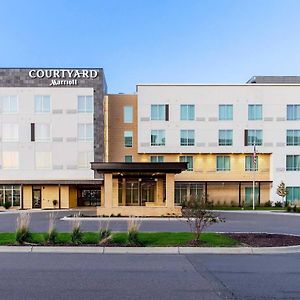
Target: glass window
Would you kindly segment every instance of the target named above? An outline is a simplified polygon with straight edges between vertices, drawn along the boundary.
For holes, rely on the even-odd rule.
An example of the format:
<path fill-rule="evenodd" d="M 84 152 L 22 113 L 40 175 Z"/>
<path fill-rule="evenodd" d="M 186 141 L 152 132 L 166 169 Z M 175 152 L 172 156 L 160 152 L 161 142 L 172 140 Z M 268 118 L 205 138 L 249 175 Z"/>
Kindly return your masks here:
<path fill-rule="evenodd" d="M 181 204 L 186 201 L 191 200 L 201 200 L 204 195 L 204 184 L 202 183 L 195 182 L 191 183 L 183 182 L 175 182 L 175 203 L 177 204 Z"/>
<path fill-rule="evenodd" d="M 260 104 L 249 104 L 248 107 L 248 120 L 262 120 L 262 105 Z"/>
<path fill-rule="evenodd" d="M 36 152 L 36 169 L 51 169 L 52 167 L 52 153 L 50 152 Z"/>
<path fill-rule="evenodd" d="M 289 171 L 300 171 L 300 155 L 287 155 L 286 158 L 286 170 Z"/>
<path fill-rule="evenodd" d="M 160 156 L 156 155 L 155 156 L 151 156 L 150 159 L 151 162 L 156 163 L 160 163 L 164 162 L 164 156 Z"/>
<path fill-rule="evenodd" d="M 124 123 L 132 123 L 133 121 L 133 107 L 131 106 L 124 106 Z"/>
<path fill-rule="evenodd" d="M 230 156 L 217 156 L 217 171 L 230 171 Z"/>
<path fill-rule="evenodd" d="M 90 169 L 90 164 L 93 160 L 93 153 L 91 152 L 78 152 L 77 158 L 77 162 L 78 168 L 86 169 Z"/>
<path fill-rule="evenodd" d="M 287 133 L 286 142 L 288 146 L 299 146 L 300 144 L 300 130 L 287 130 Z"/>
<path fill-rule="evenodd" d="M 78 96 L 78 112 L 83 113 L 89 113 L 93 112 L 93 96 Z"/>
<path fill-rule="evenodd" d="M 50 141 L 51 137 L 50 130 L 50 124 L 44 123 L 38 123 L 36 124 L 35 125 L 35 140 L 38 141 Z"/>
<path fill-rule="evenodd" d="M 195 134 L 194 130 L 181 130 L 180 133 L 180 145 L 183 146 L 194 146 L 195 144 Z"/>
<path fill-rule="evenodd" d="M 233 130 L 219 130 L 219 146 L 232 146 L 233 144 Z"/>
<path fill-rule="evenodd" d="M 186 162 L 187 164 L 187 171 L 193 171 L 193 156 L 180 156 L 180 162 Z"/>
<path fill-rule="evenodd" d="M 169 106 L 164 104 L 154 104 L 156 105 L 151 105 L 151 120 L 163 120 L 168 121 L 169 119 L 168 115 L 169 113 Z"/>
<path fill-rule="evenodd" d="M 181 109 L 180 116 L 181 120 L 194 120 L 195 118 L 195 106 L 193 105 L 181 105 Z"/>
<path fill-rule="evenodd" d="M 219 120 L 233 120 L 233 105 L 229 104 L 227 105 L 219 105 Z"/>
<path fill-rule="evenodd" d="M 18 111 L 18 100 L 17 96 L 3 96 L 2 98 L 1 96 L 2 108 L 2 112 L 5 113 L 17 113 Z"/>
<path fill-rule="evenodd" d="M 18 169 L 19 167 L 19 152 L 13 151 L 12 152 L 4 151 L 2 155 L 2 161 L 3 169 Z"/>
<path fill-rule="evenodd" d="M 20 186 L 18 185 L 1 185 L 0 188 L 0 205 L 2 205 L 6 202 L 10 202 L 12 206 L 20 206 Z"/>
<path fill-rule="evenodd" d="M 42 96 L 38 95 L 40 96 L 35 96 L 35 112 L 40 113 L 46 113 L 50 112 L 50 96 Z"/>
<path fill-rule="evenodd" d="M 287 202 L 296 201 L 300 201 L 300 188 L 299 186 L 295 186 L 293 187 L 287 187 L 287 194 L 286 198 Z"/>
<path fill-rule="evenodd" d="M 261 130 L 245 130 L 245 146 L 258 145 L 262 145 L 263 143 L 263 131 Z"/>
<path fill-rule="evenodd" d="M 253 155 L 249 156 L 245 156 L 245 171 L 257 171 L 258 169 L 258 158 L 257 155 L 255 161 Z"/>
<path fill-rule="evenodd" d="M 19 136 L 18 131 L 19 127 L 18 124 L 2 124 L 2 140 L 5 142 L 15 142 L 19 140 Z"/>
<path fill-rule="evenodd" d="M 151 146 L 165 146 L 165 130 L 151 130 Z"/>
<path fill-rule="evenodd" d="M 84 123 L 82 124 L 78 124 L 78 140 L 83 141 L 92 141 L 93 139 L 93 124 L 88 123 Z"/>
<path fill-rule="evenodd" d="M 124 163 L 125 162 L 131 163 L 133 160 L 132 155 L 125 155 L 124 159 Z"/>
<path fill-rule="evenodd" d="M 297 105 L 292 104 L 294 105 L 287 105 L 287 120 L 300 120 L 300 104 L 295 104 Z"/>
<path fill-rule="evenodd" d="M 127 147 L 132 147 L 133 145 L 133 132 L 131 131 L 124 131 L 124 146 Z"/>

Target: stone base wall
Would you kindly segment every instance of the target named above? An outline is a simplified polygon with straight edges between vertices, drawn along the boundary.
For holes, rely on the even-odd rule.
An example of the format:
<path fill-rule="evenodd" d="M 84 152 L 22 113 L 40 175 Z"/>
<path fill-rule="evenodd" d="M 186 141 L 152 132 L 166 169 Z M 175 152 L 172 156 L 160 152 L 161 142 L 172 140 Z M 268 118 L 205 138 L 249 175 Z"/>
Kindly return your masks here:
<path fill-rule="evenodd" d="M 117 207 L 107 208 L 101 207 L 97 207 L 97 215 L 100 216 L 104 216 L 102 215 L 109 216 L 113 215 L 115 216 L 119 215 L 124 216 L 153 216 L 157 217 L 166 216 L 181 216 L 181 206 L 177 206 L 169 208 L 167 207 L 152 206 L 150 207 L 142 206 L 144 207 L 138 206 L 121 206 Z"/>

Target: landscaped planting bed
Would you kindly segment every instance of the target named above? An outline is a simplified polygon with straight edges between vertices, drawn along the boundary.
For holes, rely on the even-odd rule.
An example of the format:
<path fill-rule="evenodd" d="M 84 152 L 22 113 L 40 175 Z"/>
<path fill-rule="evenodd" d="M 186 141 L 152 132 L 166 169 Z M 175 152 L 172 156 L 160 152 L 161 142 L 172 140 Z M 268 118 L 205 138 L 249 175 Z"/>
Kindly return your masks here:
<path fill-rule="evenodd" d="M 193 238 L 193 234 L 188 232 L 139 232 L 138 235 L 139 246 L 149 247 L 150 246 L 160 247 L 164 246 L 168 247 L 175 246 L 190 246 L 190 243 Z M 80 245 L 87 246 L 91 245 L 108 246 L 116 247 L 117 246 L 130 246 L 128 242 L 128 234 L 125 232 L 113 232 L 110 238 L 101 242 L 99 240 L 99 232 L 83 232 L 82 241 Z M 38 245 L 73 246 L 71 237 L 71 233 L 63 233 L 59 232 L 57 235 L 55 244 L 50 244 L 46 242 L 46 233 L 30 233 L 30 236 L 28 240 L 24 245 Z M 223 234 L 213 233 L 203 233 L 201 236 L 201 242 L 200 246 L 211 247 L 227 247 L 238 246 L 239 242 Z M 0 235 L 0 245 L 19 245 L 16 241 L 16 233 L 6 233 L 2 232 Z"/>
<path fill-rule="evenodd" d="M 246 246 L 257 247 L 272 247 L 291 246 L 300 245 L 300 236 L 290 235 L 277 234 L 259 233 L 229 233 L 225 235 L 237 241 L 238 241 L 244 245 Z"/>

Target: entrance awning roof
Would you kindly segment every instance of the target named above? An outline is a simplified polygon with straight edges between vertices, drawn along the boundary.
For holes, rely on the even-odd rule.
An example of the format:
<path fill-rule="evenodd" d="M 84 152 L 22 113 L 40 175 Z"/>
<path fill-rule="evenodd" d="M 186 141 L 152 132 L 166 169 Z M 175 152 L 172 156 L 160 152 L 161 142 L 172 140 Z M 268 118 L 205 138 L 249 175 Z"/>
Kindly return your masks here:
<path fill-rule="evenodd" d="M 187 163 L 183 162 L 165 162 L 161 163 L 141 162 L 134 162 L 130 163 L 120 162 L 91 162 L 91 169 L 96 171 L 100 173 L 112 173 L 119 172 L 123 173 L 127 172 L 132 173 L 171 173 L 176 174 L 181 172 L 187 169 Z"/>

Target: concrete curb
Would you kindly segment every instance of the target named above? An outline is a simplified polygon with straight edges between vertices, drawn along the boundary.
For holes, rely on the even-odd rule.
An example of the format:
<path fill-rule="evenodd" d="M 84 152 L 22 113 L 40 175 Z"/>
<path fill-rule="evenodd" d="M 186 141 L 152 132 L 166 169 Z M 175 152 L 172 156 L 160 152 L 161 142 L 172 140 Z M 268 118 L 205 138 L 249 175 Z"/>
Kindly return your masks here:
<path fill-rule="evenodd" d="M 144 247 L 89 247 L 78 246 L 78 247 L 51 246 L 0 246 L 0 253 L 52 253 L 87 254 L 171 254 L 176 255 L 199 254 L 217 254 L 221 255 L 230 254 L 250 255 L 271 254 L 285 254 L 300 253 L 300 246 L 276 247 L 263 247 L 259 248 L 249 247 L 201 247 Z"/>

